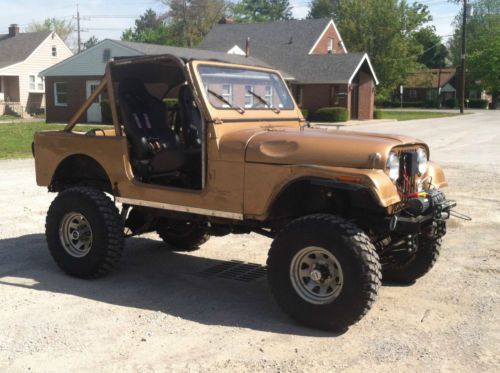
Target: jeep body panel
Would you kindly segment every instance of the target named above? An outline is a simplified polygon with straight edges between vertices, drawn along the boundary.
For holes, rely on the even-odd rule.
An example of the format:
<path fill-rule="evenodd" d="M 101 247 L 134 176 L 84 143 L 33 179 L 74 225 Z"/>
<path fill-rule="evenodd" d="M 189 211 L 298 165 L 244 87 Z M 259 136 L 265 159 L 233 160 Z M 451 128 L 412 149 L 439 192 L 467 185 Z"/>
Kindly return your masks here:
<path fill-rule="evenodd" d="M 84 112 L 101 90 L 106 89 L 112 102 L 115 88 L 112 80 L 109 64 L 100 87 L 89 98 L 63 131 L 42 131 L 35 134 L 35 145 L 36 179 L 39 186 L 51 186 L 58 166 L 70 156 L 82 154 L 95 160 L 106 172 L 117 200 L 125 203 L 239 220 L 245 219 L 266 220 L 273 201 L 284 187 L 297 180 L 304 179 L 325 179 L 364 187 L 370 190 L 378 205 L 390 211 L 391 206 L 400 202 L 398 191 L 384 170 L 388 152 L 400 146 L 422 146 L 429 153 L 427 146 L 418 140 L 403 136 L 359 133 L 305 128 L 304 119 L 297 105 L 293 102 L 293 108 L 276 112 L 272 110 L 248 110 L 244 114 L 232 109 L 218 109 L 210 104 L 197 69 L 200 64 L 267 71 L 279 75 L 275 70 L 210 61 L 190 61 L 185 64 L 180 61 L 189 82 L 194 88 L 194 97 L 202 114 L 205 126 L 204 186 L 202 190 L 192 190 L 141 182 L 134 177 L 129 156 L 129 145 L 118 121 L 116 105 L 111 105 L 114 129 L 107 130 L 102 136 L 86 136 L 82 133 L 71 131 L 78 119 L 78 115 Z M 428 172 L 421 177 L 428 180 L 430 175 L 433 186 L 440 187 L 447 185 L 440 166 L 429 163 Z"/>

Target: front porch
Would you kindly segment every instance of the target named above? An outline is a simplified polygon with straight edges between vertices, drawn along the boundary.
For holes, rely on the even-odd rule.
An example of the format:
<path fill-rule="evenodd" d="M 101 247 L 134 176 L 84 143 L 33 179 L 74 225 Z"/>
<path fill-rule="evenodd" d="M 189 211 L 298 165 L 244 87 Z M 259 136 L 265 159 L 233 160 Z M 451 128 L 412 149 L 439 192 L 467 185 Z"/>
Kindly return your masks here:
<path fill-rule="evenodd" d="M 25 92 L 24 97 L 21 97 L 20 82 L 19 76 L 0 76 L 0 115 L 15 115 L 23 118 L 26 117 L 30 117 L 30 114 L 38 114 L 43 111 L 44 101 L 44 92 L 42 91 L 32 89 L 30 81 L 30 89 L 27 93 L 27 98 Z"/>
<path fill-rule="evenodd" d="M 0 76 L 0 115 L 13 115 L 22 116 L 24 112 L 23 108 L 20 102 L 19 77 L 17 76 Z"/>

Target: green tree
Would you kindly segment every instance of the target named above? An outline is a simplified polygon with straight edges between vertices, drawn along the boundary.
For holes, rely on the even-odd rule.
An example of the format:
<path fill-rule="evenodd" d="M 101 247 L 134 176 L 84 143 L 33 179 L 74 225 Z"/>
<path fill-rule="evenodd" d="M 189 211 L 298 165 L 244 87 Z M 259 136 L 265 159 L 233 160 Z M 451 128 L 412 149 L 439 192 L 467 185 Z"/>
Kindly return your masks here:
<path fill-rule="evenodd" d="M 292 9 L 289 0 L 242 0 L 235 4 L 232 8 L 233 15 L 236 22 L 244 23 L 259 22 L 267 22 L 292 19 Z"/>
<path fill-rule="evenodd" d="M 399 84 L 404 82 L 406 74 L 422 66 L 417 61 L 424 50 L 421 44 L 415 42 L 415 34 L 432 19 L 427 6 L 419 3 L 409 3 L 404 0 L 344 0 L 340 2 L 334 18 L 347 48 L 351 52 L 365 52 L 369 54 L 380 82 L 377 88 L 377 97 L 382 98 L 388 98 Z"/>
<path fill-rule="evenodd" d="M 466 28 L 467 27 L 466 69 L 467 73 L 466 82 L 469 86 L 475 85 L 491 93 L 496 101 L 498 102 L 500 91 L 500 2 L 497 0 L 476 0 L 472 5 L 472 11 L 468 12 Z M 450 42 L 450 48 L 454 65 L 459 66 L 460 62 L 462 35 L 462 21 L 463 9 L 455 20 L 455 29 L 454 34 Z"/>
<path fill-rule="evenodd" d="M 83 43 L 83 50 L 89 49 L 90 48 L 94 46 L 99 43 L 98 37 L 92 36 Z"/>
<path fill-rule="evenodd" d="M 429 68 L 438 68 L 445 67 L 448 54 L 448 51 L 446 47 L 442 42 L 440 37 L 436 34 L 434 26 L 428 26 L 422 28 L 415 33 L 414 38 L 416 43 L 422 45 L 424 50 L 417 61 Z"/>
<path fill-rule="evenodd" d="M 165 16 L 174 44 L 178 45 L 191 47 L 198 44 L 217 22 L 225 15 L 228 5 L 225 0 L 161 0 L 162 3 L 168 6 L 169 10 L 166 12 Z"/>
<path fill-rule="evenodd" d="M 36 22 L 34 21 L 29 24 L 26 29 L 27 32 L 53 31 L 55 31 L 60 38 L 67 43 L 75 30 L 74 23 L 70 20 L 67 21 L 62 19 L 52 18 L 47 18 L 42 22 Z"/>
<path fill-rule="evenodd" d="M 340 0 L 312 0 L 307 17 L 307 18 L 311 19 L 328 18 L 333 18 L 335 15 L 339 5 Z"/>
<path fill-rule="evenodd" d="M 147 9 L 144 14 L 135 20 L 135 27 L 126 29 L 122 34 L 122 40 L 156 44 L 175 44 L 172 35 L 172 30 L 166 22 L 165 20 L 165 16 L 158 15 L 153 9 Z"/>

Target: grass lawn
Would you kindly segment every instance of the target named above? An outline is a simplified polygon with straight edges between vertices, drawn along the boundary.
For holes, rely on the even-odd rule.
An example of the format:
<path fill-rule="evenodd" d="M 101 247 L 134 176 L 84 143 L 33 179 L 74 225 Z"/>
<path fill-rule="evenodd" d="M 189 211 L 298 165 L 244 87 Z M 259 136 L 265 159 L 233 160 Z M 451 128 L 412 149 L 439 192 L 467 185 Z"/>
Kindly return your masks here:
<path fill-rule="evenodd" d="M 13 115 L 0 115 L 0 120 L 14 120 L 19 119 L 21 118 Z"/>
<path fill-rule="evenodd" d="M 380 113 L 377 119 L 395 119 L 399 121 L 404 121 L 418 119 L 442 118 L 446 117 L 450 117 L 460 115 L 457 113 L 444 112 L 432 111 L 410 111 L 402 110 L 404 111 L 390 110 L 376 110 Z"/>
<path fill-rule="evenodd" d="M 47 124 L 43 122 L 26 122 L 22 123 L 0 123 L 0 159 L 25 158 L 32 157 L 31 148 L 31 144 L 33 140 L 34 133 L 37 131 L 44 130 L 63 129 L 65 125 L 57 124 Z M 80 130 L 86 130 L 97 127 L 99 126 L 86 126 L 80 125 L 75 129 Z"/>

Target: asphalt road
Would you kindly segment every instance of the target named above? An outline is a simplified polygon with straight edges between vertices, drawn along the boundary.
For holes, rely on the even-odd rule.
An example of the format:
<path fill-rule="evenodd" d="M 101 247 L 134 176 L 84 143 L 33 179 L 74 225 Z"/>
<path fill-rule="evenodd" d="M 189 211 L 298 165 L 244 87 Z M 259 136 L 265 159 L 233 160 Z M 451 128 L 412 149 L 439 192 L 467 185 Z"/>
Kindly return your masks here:
<path fill-rule="evenodd" d="M 500 371 L 500 250 L 498 245 L 500 231 L 500 110 L 451 118 L 362 125 L 349 130 L 399 133 L 417 137 L 429 143 L 432 159 L 442 165 L 449 180 L 448 197 L 458 201 L 460 211 L 472 216 L 473 221 L 467 223 L 457 220 L 451 221 L 440 259 L 432 271 L 411 287 L 383 286 L 373 308 L 363 320 L 341 335 L 319 332 L 296 325 L 279 310 L 270 294 L 264 276 L 250 282 L 206 276 L 202 271 L 235 260 L 264 264 L 270 240 L 253 234 L 210 239 L 197 253 L 175 254 L 167 252 L 154 234 L 128 240 L 123 258 L 114 273 L 103 279 L 88 281 L 71 278 L 61 272 L 48 254 L 43 233 L 45 214 L 53 196 L 35 185 L 33 160 L 0 161 L 0 372 L 121 371 L 215 372 L 224 371 L 314 372 L 337 371 Z"/>

